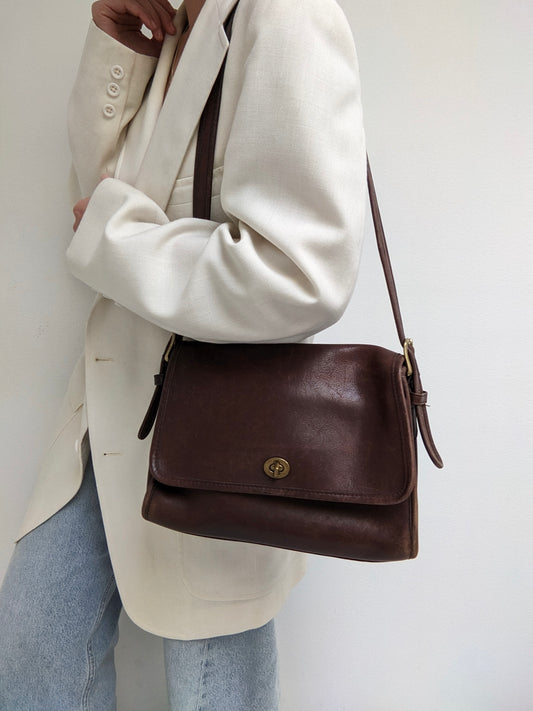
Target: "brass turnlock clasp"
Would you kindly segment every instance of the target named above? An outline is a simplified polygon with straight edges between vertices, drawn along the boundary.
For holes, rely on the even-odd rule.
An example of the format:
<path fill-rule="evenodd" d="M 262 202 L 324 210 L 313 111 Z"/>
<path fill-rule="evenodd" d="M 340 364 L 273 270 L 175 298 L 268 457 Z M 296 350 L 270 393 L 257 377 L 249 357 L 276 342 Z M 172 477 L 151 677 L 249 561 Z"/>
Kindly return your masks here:
<path fill-rule="evenodd" d="M 290 471 L 290 466 L 287 460 L 279 457 L 273 457 L 264 462 L 263 468 L 266 475 L 273 479 L 280 479 L 286 477 Z"/>

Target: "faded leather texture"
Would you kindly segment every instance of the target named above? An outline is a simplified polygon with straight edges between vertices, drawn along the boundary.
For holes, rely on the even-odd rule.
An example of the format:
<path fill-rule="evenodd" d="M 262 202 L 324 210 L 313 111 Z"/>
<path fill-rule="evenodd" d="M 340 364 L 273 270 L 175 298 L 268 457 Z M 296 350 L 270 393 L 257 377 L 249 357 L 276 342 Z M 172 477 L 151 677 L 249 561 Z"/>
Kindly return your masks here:
<path fill-rule="evenodd" d="M 180 341 L 172 351 L 161 398 L 150 457 L 150 473 L 152 477 L 143 506 L 143 515 L 153 522 L 191 534 L 232 539 L 333 556 L 370 561 L 402 560 L 417 554 L 416 499 L 416 452 L 409 392 L 403 356 L 377 346 L 363 345 L 282 344 L 278 345 L 218 345 Z M 291 472 L 283 479 L 270 479 L 262 467 L 272 456 L 288 460 Z"/>

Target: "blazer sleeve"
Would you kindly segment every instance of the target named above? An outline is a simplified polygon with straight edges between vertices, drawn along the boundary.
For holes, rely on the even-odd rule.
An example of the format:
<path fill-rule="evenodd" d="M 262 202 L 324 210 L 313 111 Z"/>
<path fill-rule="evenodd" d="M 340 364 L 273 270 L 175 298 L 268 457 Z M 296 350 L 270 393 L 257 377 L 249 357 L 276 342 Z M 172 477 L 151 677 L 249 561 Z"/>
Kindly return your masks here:
<path fill-rule="evenodd" d="M 363 230 L 366 164 L 357 60 L 349 25 L 336 3 L 322 0 L 298 0 L 288 6 L 285 0 L 257 2 L 245 30 L 246 53 L 239 76 L 241 84 L 225 155 L 221 195 L 222 208 L 229 220 L 221 223 L 187 217 L 171 221 L 159 206 L 139 190 L 114 178 L 100 182 L 66 254 L 72 273 L 100 293 L 163 328 L 198 340 L 263 342 L 302 339 L 336 322 L 349 301 L 355 282 Z M 229 57 L 226 78 L 231 71 Z"/>
<path fill-rule="evenodd" d="M 155 58 L 136 53 L 108 35 L 91 22 L 84 47 L 77 75 L 69 101 L 68 112 L 69 140 L 75 176 L 79 185 L 79 195 L 86 196 L 92 193 L 104 173 L 113 175 L 126 128 L 140 107 L 148 82 L 154 71 L 157 62 Z"/>

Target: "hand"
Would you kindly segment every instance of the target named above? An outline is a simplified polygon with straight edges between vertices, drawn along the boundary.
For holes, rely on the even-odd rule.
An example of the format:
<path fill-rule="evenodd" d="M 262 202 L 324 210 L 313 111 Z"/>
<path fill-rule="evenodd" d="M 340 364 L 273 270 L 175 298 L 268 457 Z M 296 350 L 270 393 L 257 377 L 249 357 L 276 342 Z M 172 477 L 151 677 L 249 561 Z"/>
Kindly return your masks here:
<path fill-rule="evenodd" d="M 73 210 L 74 215 L 75 219 L 73 226 L 74 233 L 76 232 L 80 224 L 86 210 L 88 204 L 90 200 L 90 197 L 86 197 L 81 199 L 74 205 Z M 101 176 L 100 182 L 111 176 L 106 174 Z"/>
<path fill-rule="evenodd" d="M 92 4 L 92 16 L 95 23 L 100 29 L 129 48 L 138 53 L 155 57 L 159 56 L 165 33 L 176 34 L 176 29 L 172 21 L 176 11 L 167 0 L 98 0 Z M 141 31 L 143 24 L 151 31 L 153 36 L 150 40 Z"/>
<path fill-rule="evenodd" d="M 74 205 L 73 210 L 74 215 L 75 219 L 73 226 L 73 231 L 76 232 L 82 219 L 90 199 L 91 198 L 87 197 L 80 200 Z"/>

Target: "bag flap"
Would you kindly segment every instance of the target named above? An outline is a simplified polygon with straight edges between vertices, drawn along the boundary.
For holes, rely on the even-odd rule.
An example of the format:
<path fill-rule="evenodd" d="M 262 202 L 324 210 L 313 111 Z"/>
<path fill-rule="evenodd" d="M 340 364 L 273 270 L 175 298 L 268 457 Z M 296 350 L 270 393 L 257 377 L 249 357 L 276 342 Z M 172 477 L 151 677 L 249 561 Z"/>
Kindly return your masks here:
<path fill-rule="evenodd" d="M 416 481 L 416 459 L 414 427 L 403 356 L 378 346 L 364 345 L 284 344 L 214 344 L 183 340 L 172 351 L 163 389 L 150 456 L 150 472 L 159 483 L 174 487 L 388 506 L 405 500 L 413 491 Z"/>

